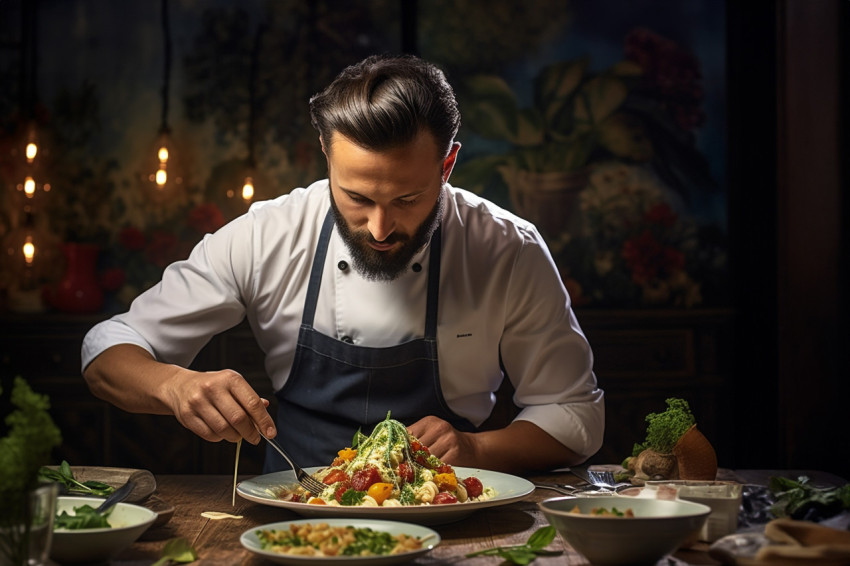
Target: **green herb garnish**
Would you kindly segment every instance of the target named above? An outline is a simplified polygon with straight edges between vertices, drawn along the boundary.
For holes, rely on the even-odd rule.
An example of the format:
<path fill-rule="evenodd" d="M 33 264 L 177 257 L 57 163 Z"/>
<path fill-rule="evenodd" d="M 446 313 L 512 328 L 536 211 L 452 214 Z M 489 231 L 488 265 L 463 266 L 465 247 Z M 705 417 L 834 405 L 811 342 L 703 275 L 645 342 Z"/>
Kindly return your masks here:
<path fill-rule="evenodd" d="M 11 392 L 11 404 L 14 408 L 4 419 L 7 435 L 0 438 L 0 495 L 7 494 L 17 496 L 33 489 L 38 485 L 38 469 L 49 461 L 51 450 L 61 444 L 62 438 L 49 413 L 50 403 L 47 396 L 35 393 L 23 378 L 16 376 Z M 0 385 L 0 394 L 2 394 L 2 385 Z"/>
<path fill-rule="evenodd" d="M 686 400 L 677 398 L 668 398 L 666 402 L 668 409 L 661 413 L 649 413 L 645 419 L 648 424 L 645 443 L 635 443 L 632 455 L 636 456 L 646 449 L 650 449 L 660 453 L 670 453 L 678 441 L 695 423 L 695 419 Z"/>
<path fill-rule="evenodd" d="M 181 537 L 177 537 L 169 540 L 164 546 L 162 553 L 161 558 L 152 564 L 152 566 L 164 566 L 170 562 L 183 563 L 190 563 L 195 561 L 198 557 L 197 552 L 185 538 Z"/>
<path fill-rule="evenodd" d="M 111 526 L 107 519 L 111 509 L 103 513 L 98 512 L 97 509 L 87 504 L 79 507 L 74 507 L 74 515 L 69 514 L 67 511 L 63 511 L 55 517 L 54 529 L 62 529 L 73 530 L 103 528 L 110 528 Z"/>
<path fill-rule="evenodd" d="M 348 489 L 341 495 L 340 500 L 340 504 L 344 506 L 356 506 L 360 504 L 363 500 L 367 492 L 365 491 L 360 491 L 352 489 Z"/>
<path fill-rule="evenodd" d="M 44 466 L 39 469 L 39 478 L 43 481 L 56 482 L 65 487 L 68 493 L 75 494 L 79 494 L 104 497 L 110 495 L 115 489 L 114 487 L 102 482 L 91 480 L 83 482 L 76 480 L 68 462 L 63 460 L 58 469 L 55 469 Z"/>
<path fill-rule="evenodd" d="M 536 530 L 523 545 L 502 546 L 466 554 L 466 558 L 481 556 L 498 556 L 507 561 L 519 565 L 526 565 L 533 561 L 537 556 L 552 556 L 561 554 L 561 551 L 551 551 L 543 550 L 554 540 L 556 533 L 556 529 L 550 525 Z"/>
<path fill-rule="evenodd" d="M 840 487 L 817 488 L 811 485 L 807 476 L 800 476 L 797 481 L 782 477 L 770 477 L 768 486 L 770 490 L 776 497 L 775 501 L 770 510 L 776 518 L 789 517 L 796 519 L 801 519 L 811 512 L 819 515 L 823 518 L 831 517 L 846 509 L 850 509 L 850 483 Z"/>
<path fill-rule="evenodd" d="M 61 444 L 61 433 L 49 414 L 50 404 L 48 397 L 34 392 L 22 377 L 16 376 L 8 399 L 2 396 L 4 379 L 0 383 L 0 413 L 3 417 L 0 427 L 0 563 L 19 564 L 26 563 L 29 552 L 31 523 L 25 519 L 30 513 L 30 499 L 28 493 L 38 486 L 38 471 L 41 466 L 49 462 L 51 450 Z"/>

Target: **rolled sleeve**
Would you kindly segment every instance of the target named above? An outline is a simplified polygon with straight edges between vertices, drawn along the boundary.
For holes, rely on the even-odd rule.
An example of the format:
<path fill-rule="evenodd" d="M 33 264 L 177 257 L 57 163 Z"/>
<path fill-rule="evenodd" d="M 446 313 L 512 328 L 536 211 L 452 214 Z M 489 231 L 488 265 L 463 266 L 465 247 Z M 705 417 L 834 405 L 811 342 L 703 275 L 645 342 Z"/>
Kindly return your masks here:
<path fill-rule="evenodd" d="M 86 335 L 83 342 L 81 351 L 82 369 L 83 373 L 94 359 L 107 349 L 118 344 L 132 344 L 147 350 L 150 354 L 155 355 L 152 346 L 137 332 L 120 320 L 120 315 L 101 322 L 94 326 Z"/>
<path fill-rule="evenodd" d="M 500 345 L 505 367 L 515 389 L 514 401 L 521 410 L 516 419 L 532 422 L 586 460 L 601 448 L 604 434 L 604 392 L 598 387 L 593 368 L 593 353 L 572 311 L 570 297 L 562 282 L 550 253 L 535 230 L 529 230 L 524 247 L 517 256 L 509 291 L 507 326 Z"/>

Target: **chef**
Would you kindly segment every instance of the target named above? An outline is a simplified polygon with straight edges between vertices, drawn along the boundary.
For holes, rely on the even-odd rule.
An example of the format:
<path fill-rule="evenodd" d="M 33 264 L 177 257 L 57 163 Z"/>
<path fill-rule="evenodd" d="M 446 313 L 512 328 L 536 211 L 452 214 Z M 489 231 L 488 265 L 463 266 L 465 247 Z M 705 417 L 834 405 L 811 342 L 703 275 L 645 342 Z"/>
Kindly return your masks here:
<path fill-rule="evenodd" d="M 131 412 L 174 415 L 182 425 L 208 441 L 261 441 L 258 429 L 279 441 L 302 466 L 327 465 L 360 429 L 367 434 L 390 412 L 440 458 L 450 464 L 517 473 L 579 464 L 600 448 L 604 427 L 604 398 L 592 370 L 593 357 L 546 244 L 532 224 L 448 182 L 460 148 L 455 138 L 461 119 L 452 88 L 437 67 L 412 56 L 374 56 L 344 70 L 325 90 L 310 99 L 310 110 L 328 166 L 328 177 L 270 201 L 255 203 L 248 212 L 202 240 L 185 260 L 169 265 L 159 283 L 138 297 L 126 312 L 94 326 L 85 337 L 82 350 L 83 374 L 93 394 Z M 265 355 L 265 365 L 278 401 L 275 418 L 236 368 L 197 373 L 187 367 L 210 338 L 246 319 Z M 491 413 L 502 379 L 511 380 L 520 414 L 503 429 L 483 431 L 477 429 Z M 288 468 L 280 456 L 268 451 L 265 472 Z"/>

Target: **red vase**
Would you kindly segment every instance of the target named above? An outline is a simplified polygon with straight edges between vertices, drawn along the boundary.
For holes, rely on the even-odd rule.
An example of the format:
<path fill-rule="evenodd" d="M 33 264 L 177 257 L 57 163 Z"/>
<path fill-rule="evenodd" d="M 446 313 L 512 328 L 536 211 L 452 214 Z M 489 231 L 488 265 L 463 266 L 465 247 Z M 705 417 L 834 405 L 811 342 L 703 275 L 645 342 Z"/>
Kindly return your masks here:
<path fill-rule="evenodd" d="M 47 292 L 46 297 L 48 303 L 59 311 L 77 314 L 96 313 L 103 307 L 104 295 L 97 278 L 96 264 L 100 248 L 97 244 L 63 243 L 62 249 L 66 262 L 65 272 L 61 281 Z"/>

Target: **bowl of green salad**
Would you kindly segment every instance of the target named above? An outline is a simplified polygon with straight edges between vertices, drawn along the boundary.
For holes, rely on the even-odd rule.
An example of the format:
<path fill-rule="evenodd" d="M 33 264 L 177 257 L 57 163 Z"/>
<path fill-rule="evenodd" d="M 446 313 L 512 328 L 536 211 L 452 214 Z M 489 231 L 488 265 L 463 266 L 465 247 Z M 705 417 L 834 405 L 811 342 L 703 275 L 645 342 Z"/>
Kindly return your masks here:
<path fill-rule="evenodd" d="M 95 510 L 104 500 L 90 497 L 60 496 L 57 500 L 55 521 L 50 556 L 52 560 L 61 564 L 76 563 L 106 562 L 136 541 L 154 522 L 157 517 L 155 512 L 143 506 L 120 502 L 104 513 L 99 513 Z"/>

